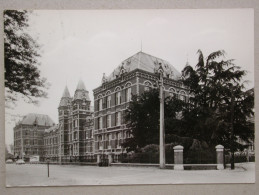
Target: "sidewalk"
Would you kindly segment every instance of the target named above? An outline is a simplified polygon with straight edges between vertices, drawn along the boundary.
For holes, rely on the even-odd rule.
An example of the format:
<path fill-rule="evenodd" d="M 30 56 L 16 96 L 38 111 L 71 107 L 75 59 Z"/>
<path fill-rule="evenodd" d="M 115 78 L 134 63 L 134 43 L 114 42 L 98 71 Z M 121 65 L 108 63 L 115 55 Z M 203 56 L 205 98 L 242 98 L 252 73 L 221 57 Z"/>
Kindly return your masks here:
<path fill-rule="evenodd" d="M 140 184 L 181 184 L 222 183 L 255 183 L 255 163 L 243 163 L 241 164 L 236 164 L 236 169 L 232 170 L 228 168 L 224 170 L 189 170 L 179 171 L 167 169 L 161 169 L 154 167 L 108 167 L 86 166 L 62 165 L 50 165 L 50 178 L 47 177 L 47 166 L 41 164 L 29 165 L 24 165 L 6 164 L 6 186 L 55 186 L 78 185 L 117 185 Z"/>

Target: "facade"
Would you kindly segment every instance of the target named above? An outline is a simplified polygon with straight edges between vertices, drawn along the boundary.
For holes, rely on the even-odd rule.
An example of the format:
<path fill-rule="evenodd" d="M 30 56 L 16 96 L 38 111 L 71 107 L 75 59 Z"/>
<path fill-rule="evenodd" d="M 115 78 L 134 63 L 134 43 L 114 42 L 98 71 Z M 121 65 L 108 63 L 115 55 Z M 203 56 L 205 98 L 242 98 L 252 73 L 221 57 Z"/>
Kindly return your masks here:
<path fill-rule="evenodd" d="M 113 161 L 117 162 L 124 153 L 126 153 L 126 149 L 122 147 L 122 143 L 131 136 L 130 131 L 126 126 L 124 119 L 125 112 L 130 102 L 133 95 L 140 94 L 149 89 L 158 87 L 159 74 L 157 72 L 158 68 L 163 68 L 164 72 L 163 81 L 165 96 L 176 96 L 184 100 L 188 100 L 188 91 L 180 81 L 181 75 L 170 63 L 166 61 L 142 52 L 139 52 L 125 60 L 108 76 L 103 75 L 102 82 L 100 86 L 93 90 L 94 94 L 94 111 L 92 111 L 90 106 L 91 102 L 84 84 L 80 79 L 73 97 L 71 97 L 67 87 L 65 88 L 58 107 L 58 111 L 59 121 L 57 125 L 51 125 L 42 127 L 41 140 L 43 149 L 40 150 L 42 159 L 44 160 L 48 159 L 52 161 L 67 162 L 96 162 L 97 155 L 107 159 L 108 155 L 112 156 Z M 17 142 L 15 146 L 21 144 Z"/>
<path fill-rule="evenodd" d="M 47 157 L 49 159 L 52 161 L 58 161 L 60 154 L 60 139 L 59 126 L 58 124 L 53 126 L 48 129 L 45 130 L 43 138 L 44 146 L 44 148 L 43 161 L 45 161 Z"/>
<path fill-rule="evenodd" d="M 78 84 L 75 92 L 73 97 L 71 97 L 67 87 L 65 87 L 58 109 L 59 124 L 46 130 L 44 135 L 44 139 L 45 151 L 44 158 L 48 158 L 52 161 L 68 162 L 81 161 L 87 161 L 88 157 L 91 158 L 93 151 L 92 142 L 93 138 L 92 129 L 93 125 L 92 114 L 93 113 L 90 109 L 90 101 L 88 92 L 85 87 L 84 83 L 80 80 Z"/>
<path fill-rule="evenodd" d="M 28 157 L 32 155 L 38 155 L 42 158 L 44 151 L 44 145 L 43 141 L 44 133 L 45 129 L 50 127 L 54 125 L 54 123 L 50 117 L 46 115 L 38 114 L 34 114 L 32 113 L 25 116 L 24 116 L 22 120 L 18 122 L 14 128 L 14 153 L 15 157 L 21 158 Z"/>
<path fill-rule="evenodd" d="M 164 79 L 163 83 L 164 87 L 165 96 L 176 96 L 183 100 L 188 100 L 188 91 L 180 81 L 181 75 L 170 63 L 166 61 L 142 52 L 138 52 L 138 53 L 125 60 L 107 77 L 104 74 L 102 80 L 102 84 L 97 88 L 93 90 L 94 94 L 94 143 L 95 147 L 94 154 L 112 154 L 115 162 L 119 159 L 122 154 L 127 150 L 120 145 L 130 136 L 130 129 L 127 129 L 124 119 L 125 112 L 131 100 L 132 95 L 138 94 L 138 95 L 151 88 L 158 87 L 158 81 L 159 77 L 157 73 L 158 68 L 162 66 L 164 71 L 163 75 Z"/>

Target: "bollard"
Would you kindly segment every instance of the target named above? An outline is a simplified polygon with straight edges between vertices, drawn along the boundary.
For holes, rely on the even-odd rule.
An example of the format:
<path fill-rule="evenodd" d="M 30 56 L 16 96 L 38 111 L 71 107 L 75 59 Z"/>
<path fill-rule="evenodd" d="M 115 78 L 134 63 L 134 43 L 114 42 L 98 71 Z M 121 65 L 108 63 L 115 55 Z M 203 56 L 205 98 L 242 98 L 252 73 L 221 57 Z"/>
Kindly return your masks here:
<path fill-rule="evenodd" d="M 183 163 L 183 151 L 184 147 L 180 145 L 178 145 L 173 148 L 174 150 L 174 170 L 184 170 Z"/>
<path fill-rule="evenodd" d="M 108 163 L 109 165 L 113 162 L 112 153 L 109 153 L 108 156 Z"/>
<path fill-rule="evenodd" d="M 216 148 L 217 158 L 217 169 L 219 170 L 223 170 L 224 168 L 224 153 L 223 155 L 224 151 L 224 146 L 220 145 L 218 145 L 214 148 Z"/>

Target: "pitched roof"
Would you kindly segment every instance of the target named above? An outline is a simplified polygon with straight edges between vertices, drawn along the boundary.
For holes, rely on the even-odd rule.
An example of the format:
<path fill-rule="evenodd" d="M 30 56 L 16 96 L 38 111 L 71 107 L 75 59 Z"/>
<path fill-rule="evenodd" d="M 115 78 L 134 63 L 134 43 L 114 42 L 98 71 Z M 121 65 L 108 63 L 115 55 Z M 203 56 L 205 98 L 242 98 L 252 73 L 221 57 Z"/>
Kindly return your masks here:
<path fill-rule="evenodd" d="M 67 86 L 66 86 L 63 93 L 62 97 L 66 97 L 65 98 L 67 97 L 70 98 L 70 94 L 68 89 Z"/>
<path fill-rule="evenodd" d="M 45 131 L 45 133 L 56 132 L 59 128 L 59 124 L 57 124 L 50 127 L 51 128 L 45 129 L 44 133 Z"/>
<path fill-rule="evenodd" d="M 69 104 L 71 100 L 70 94 L 68 90 L 67 86 L 66 86 L 63 93 L 62 97 L 59 104 L 59 107 L 64 106 L 70 105 Z"/>
<path fill-rule="evenodd" d="M 35 124 L 39 126 L 53 126 L 54 124 L 53 120 L 47 115 L 32 113 L 30 113 L 23 117 L 23 118 L 19 123 L 19 124 L 26 125 L 35 125 Z"/>
<path fill-rule="evenodd" d="M 76 91 L 77 90 L 86 90 L 86 88 L 83 81 L 80 79 L 78 83 Z"/>
<path fill-rule="evenodd" d="M 89 93 L 86 89 L 83 81 L 80 79 L 78 83 L 77 88 L 74 95 L 74 100 L 79 99 L 86 99 L 88 101 L 90 101 L 89 94 Z"/>
<path fill-rule="evenodd" d="M 170 79 L 171 78 L 175 80 L 178 80 L 181 76 L 180 72 L 168 62 L 159 58 L 153 56 L 145 53 L 141 51 L 123 61 L 122 62 L 107 78 L 106 76 L 106 81 L 110 81 L 116 78 L 116 76 L 120 74 L 121 69 L 123 68 L 128 72 L 132 71 L 136 69 L 140 69 L 148 72 L 155 73 L 155 71 L 161 62 L 161 64 L 164 70 L 164 76 L 170 75 Z"/>

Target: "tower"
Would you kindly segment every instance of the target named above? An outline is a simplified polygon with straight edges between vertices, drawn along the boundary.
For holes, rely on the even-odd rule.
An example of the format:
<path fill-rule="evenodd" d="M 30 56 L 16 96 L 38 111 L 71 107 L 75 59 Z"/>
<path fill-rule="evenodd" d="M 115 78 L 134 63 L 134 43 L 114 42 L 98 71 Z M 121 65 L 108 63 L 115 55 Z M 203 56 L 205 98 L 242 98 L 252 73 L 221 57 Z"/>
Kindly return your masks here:
<path fill-rule="evenodd" d="M 82 161 L 85 156 L 85 139 L 86 141 L 85 131 L 84 126 L 85 128 L 86 120 L 87 116 L 91 116 L 90 105 L 91 102 L 89 97 L 89 93 L 86 89 L 84 84 L 82 80 L 80 79 L 79 81 L 71 103 L 70 113 L 69 124 L 69 128 L 70 156 L 73 158 L 70 160 L 78 161 Z"/>
<path fill-rule="evenodd" d="M 59 141 L 58 139 L 59 146 L 59 150 L 58 152 L 59 156 L 59 160 L 60 162 L 63 161 L 68 158 L 69 150 L 69 145 L 68 147 L 69 141 L 69 116 L 71 101 L 72 99 L 68 90 L 67 86 L 66 86 L 62 95 L 58 109 L 59 123 L 59 136 L 58 134 Z"/>

